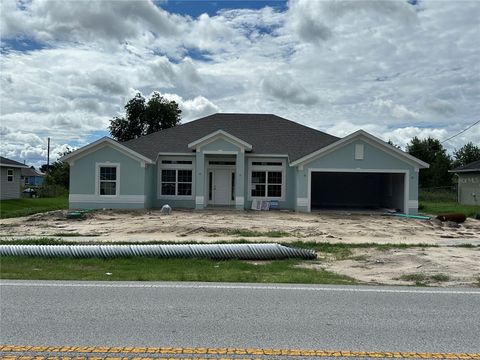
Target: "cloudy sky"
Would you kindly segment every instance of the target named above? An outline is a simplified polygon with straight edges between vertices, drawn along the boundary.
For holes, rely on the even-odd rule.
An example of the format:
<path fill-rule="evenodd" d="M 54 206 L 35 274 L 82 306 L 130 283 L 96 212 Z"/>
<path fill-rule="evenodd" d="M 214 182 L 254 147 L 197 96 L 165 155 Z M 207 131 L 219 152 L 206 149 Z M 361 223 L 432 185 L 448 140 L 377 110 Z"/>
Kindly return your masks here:
<path fill-rule="evenodd" d="M 153 1 L 143 0 L 89 1 L 1 0 L 1 61 L 0 91 L 1 121 L 1 155 L 37 166 L 45 162 L 47 137 L 51 137 L 54 156 L 67 146 L 78 147 L 107 134 L 109 119 L 122 113 L 125 102 L 138 91 L 147 96 L 156 90 L 180 104 L 185 122 L 216 112 L 240 112 L 273 113 L 338 136 L 344 136 L 361 128 L 381 138 L 403 146 L 414 136 L 447 139 L 480 119 L 480 1 L 403 0 L 377 1 L 294 0 L 288 1 Z M 450 152 L 469 141 L 480 144 L 480 124 L 444 144 Z"/>

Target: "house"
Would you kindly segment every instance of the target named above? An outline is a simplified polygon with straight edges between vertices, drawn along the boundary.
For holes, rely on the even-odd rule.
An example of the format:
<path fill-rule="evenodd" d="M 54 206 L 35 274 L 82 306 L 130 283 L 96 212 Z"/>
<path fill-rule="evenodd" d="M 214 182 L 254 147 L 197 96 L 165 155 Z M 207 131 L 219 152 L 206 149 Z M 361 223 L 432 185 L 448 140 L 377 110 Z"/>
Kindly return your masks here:
<path fill-rule="evenodd" d="M 458 178 L 458 202 L 462 204 L 469 205 L 480 205 L 480 160 L 478 160 L 462 166 L 461 166 L 449 171 L 455 174 Z"/>
<path fill-rule="evenodd" d="M 20 197 L 21 170 L 29 167 L 21 163 L 4 157 L 0 157 L 0 200 L 15 199 Z"/>
<path fill-rule="evenodd" d="M 418 213 L 418 171 L 430 165 L 392 146 L 360 129 L 342 139 L 271 114 L 214 114 L 182 125 L 121 143 L 106 137 L 98 140 L 61 158 L 70 164 L 70 193 L 69 200 L 71 208 L 158 208 L 165 204 L 180 208 L 230 207 L 238 209 L 249 209 L 259 201 L 268 201 L 277 208 L 306 212 L 326 208 L 392 208 L 411 214 Z"/>
<path fill-rule="evenodd" d="M 32 167 L 28 168 L 22 168 L 21 171 L 21 183 L 27 186 L 40 186 L 43 184 L 44 176 L 46 175 L 38 171 Z"/>

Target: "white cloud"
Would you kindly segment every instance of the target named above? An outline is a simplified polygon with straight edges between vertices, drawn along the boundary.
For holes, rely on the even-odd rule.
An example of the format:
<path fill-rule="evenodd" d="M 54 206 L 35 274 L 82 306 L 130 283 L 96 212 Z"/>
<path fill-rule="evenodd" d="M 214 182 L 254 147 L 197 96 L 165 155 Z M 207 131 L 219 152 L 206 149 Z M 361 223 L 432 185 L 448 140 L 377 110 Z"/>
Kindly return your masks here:
<path fill-rule="evenodd" d="M 150 1 L 5 1 L 1 3 L 1 28 L 3 53 L 1 58 L 0 91 L 2 150 L 18 160 L 34 160 L 44 155 L 45 139 L 50 135 L 59 149 L 67 144 L 83 144 L 94 133 L 106 130 L 110 118 L 123 112 L 124 103 L 138 90 L 145 94 L 157 91 L 180 103 L 185 122 L 217 111 L 274 113 L 342 137 L 360 128 L 404 146 L 412 136 L 433 136 L 444 139 L 460 131 L 477 119 L 480 112 L 480 73 L 478 37 L 480 30 L 480 2 L 474 1 L 453 2 L 425 0 L 414 6 L 405 1 L 329 1 L 291 0 L 285 12 L 271 8 L 224 10 L 215 15 L 202 15 L 197 18 L 170 14 Z M 466 141 L 478 142 L 480 135 L 477 126 L 446 143 L 449 150 L 460 147 Z M 25 51 L 12 51 L 12 39 L 17 42 L 34 41 L 42 48 Z"/>

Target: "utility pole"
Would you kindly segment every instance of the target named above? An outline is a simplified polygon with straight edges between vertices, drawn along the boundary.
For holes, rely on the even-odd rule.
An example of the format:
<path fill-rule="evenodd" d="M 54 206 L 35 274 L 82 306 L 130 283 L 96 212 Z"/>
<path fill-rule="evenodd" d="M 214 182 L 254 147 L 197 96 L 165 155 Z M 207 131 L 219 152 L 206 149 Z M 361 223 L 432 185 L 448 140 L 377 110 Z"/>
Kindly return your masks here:
<path fill-rule="evenodd" d="M 50 154 L 50 137 L 48 137 L 47 154 L 47 167 L 46 172 L 48 175 L 50 168 L 49 169 L 50 164 L 49 166 Z"/>

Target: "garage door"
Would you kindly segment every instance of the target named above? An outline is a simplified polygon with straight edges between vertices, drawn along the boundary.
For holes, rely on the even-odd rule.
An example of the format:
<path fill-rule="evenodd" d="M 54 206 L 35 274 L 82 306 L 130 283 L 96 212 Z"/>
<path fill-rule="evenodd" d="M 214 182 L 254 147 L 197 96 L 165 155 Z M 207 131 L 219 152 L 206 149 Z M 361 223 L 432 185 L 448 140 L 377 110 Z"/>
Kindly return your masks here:
<path fill-rule="evenodd" d="M 366 209 L 370 210 L 379 209 L 393 209 L 405 212 L 405 173 L 399 173 L 350 172 L 311 172 L 311 179 L 310 200 L 311 210 L 326 209 Z"/>

